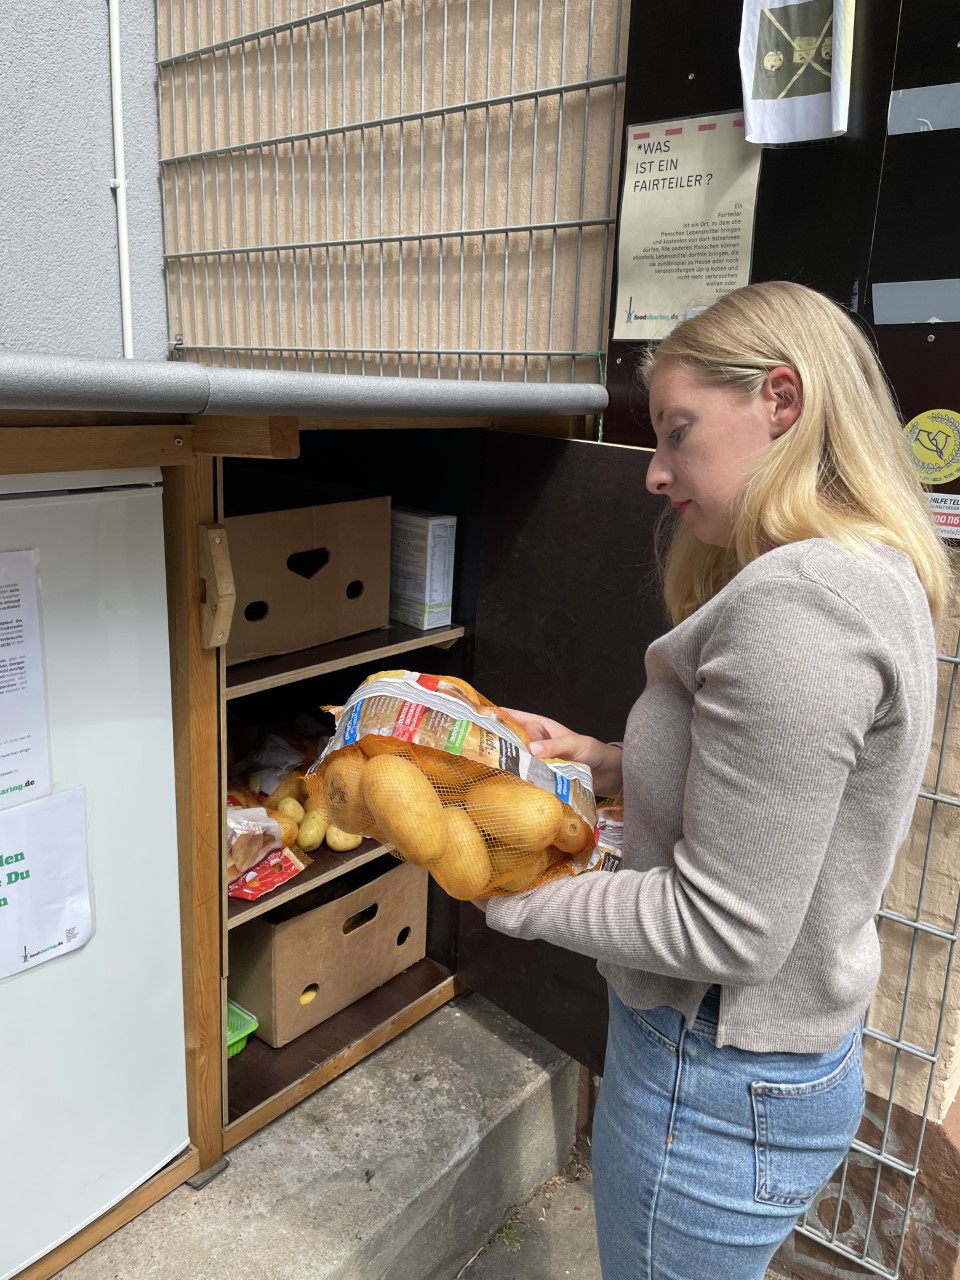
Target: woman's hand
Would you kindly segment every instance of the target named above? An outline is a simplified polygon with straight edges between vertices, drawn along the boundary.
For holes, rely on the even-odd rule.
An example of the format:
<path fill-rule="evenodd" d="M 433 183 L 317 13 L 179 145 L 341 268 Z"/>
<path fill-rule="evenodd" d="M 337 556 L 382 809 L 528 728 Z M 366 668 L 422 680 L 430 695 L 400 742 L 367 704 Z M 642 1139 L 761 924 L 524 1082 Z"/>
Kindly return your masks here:
<path fill-rule="evenodd" d="M 584 764 L 592 771 L 595 794 L 602 796 L 613 796 L 622 789 L 622 749 L 588 736 L 578 734 L 556 721 L 537 714 L 504 707 L 504 711 L 518 722 L 531 738 L 530 751 L 536 756 L 569 760 Z"/>

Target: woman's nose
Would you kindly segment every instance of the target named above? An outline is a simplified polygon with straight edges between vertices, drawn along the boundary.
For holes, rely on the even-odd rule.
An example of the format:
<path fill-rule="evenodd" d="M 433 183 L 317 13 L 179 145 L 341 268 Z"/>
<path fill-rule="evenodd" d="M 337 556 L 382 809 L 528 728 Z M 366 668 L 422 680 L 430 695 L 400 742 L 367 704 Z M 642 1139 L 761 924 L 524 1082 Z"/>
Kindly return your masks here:
<path fill-rule="evenodd" d="M 652 457 L 647 470 L 645 482 L 647 490 L 654 494 L 664 494 L 671 480 L 669 469 L 664 466 L 660 459 L 660 453 L 657 449 Z"/>

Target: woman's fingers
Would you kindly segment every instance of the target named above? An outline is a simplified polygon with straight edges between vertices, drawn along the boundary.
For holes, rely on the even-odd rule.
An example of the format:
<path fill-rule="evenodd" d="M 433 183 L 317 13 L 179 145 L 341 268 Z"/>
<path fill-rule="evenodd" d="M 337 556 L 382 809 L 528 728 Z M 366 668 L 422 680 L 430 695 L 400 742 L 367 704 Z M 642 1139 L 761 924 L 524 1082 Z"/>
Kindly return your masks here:
<path fill-rule="evenodd" d="M 554 720 L 538 714 L 502 706 L 501 710 L 514 719 L 523 727 L 533 740 L 542 740 L 555 738 L 564 735 L 570 735 L 572 731 L 565 726 Z"/>

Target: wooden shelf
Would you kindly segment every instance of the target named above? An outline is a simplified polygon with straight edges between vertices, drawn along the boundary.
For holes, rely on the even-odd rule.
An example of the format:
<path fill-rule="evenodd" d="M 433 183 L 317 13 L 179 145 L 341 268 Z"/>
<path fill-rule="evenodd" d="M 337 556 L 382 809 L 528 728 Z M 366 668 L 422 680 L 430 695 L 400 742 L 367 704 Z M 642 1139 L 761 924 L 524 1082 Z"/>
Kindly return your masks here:
<path fill-rule="evenodd" d="M 371 861 L 389 852 L 383 845 L 372 839 L 365 839 L 361 845 L 349 853 L 338 853 L 322 848 L 309 855 L 314 861 L 296 877 L 254 901 L 228 898 L 227 929 L 232 929 L 280 905 L 298 897 L 321 884 L 338 877 L 347 871 Z"/>
<path fill-rule="evenodd" d="M 226 699 L 232 699 L 421 648 L 433 646 L 447 648 L 466 633 L 463 626 L 442 627 L 424 631 L 398 624 L 391 625 L 311 648 L 236 664 L 226 669 Z"/>
<path fill-rule="evenodd" d="M 426 957 L 380 987 L 278 1050 L 251 1036 L 243 1050 L 228 1061 L 228 1126 L 225 1132 L 226 1150 L 312 1093 L 451 998 L 459 988 L 451 970 Z"/>

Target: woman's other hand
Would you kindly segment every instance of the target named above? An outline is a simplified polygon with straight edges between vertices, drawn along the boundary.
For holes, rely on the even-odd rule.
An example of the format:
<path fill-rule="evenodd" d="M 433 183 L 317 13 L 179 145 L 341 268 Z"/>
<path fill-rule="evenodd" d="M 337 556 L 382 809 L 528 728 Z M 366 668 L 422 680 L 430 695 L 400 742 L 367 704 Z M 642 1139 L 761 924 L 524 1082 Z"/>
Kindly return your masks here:
<path fill-rule="evenodd" d="M 586 765 L 592 771 L 595 794 L 602 796 L 616 795 L 622 789 L 622 749 L 589 736 L 578 734 L 556 721 L 538 714 L 505 707 L 504 711 L 521 725 L 531 738 L 530 752 L 540 757 L 565 759 Z"/>

